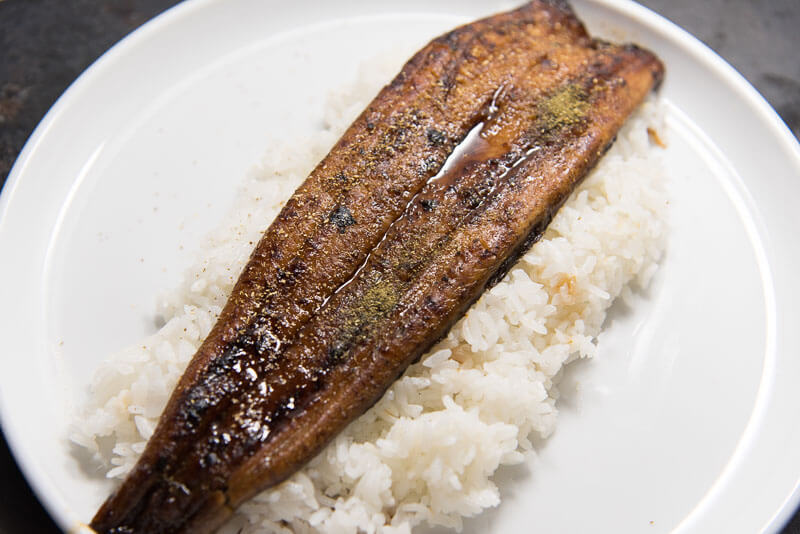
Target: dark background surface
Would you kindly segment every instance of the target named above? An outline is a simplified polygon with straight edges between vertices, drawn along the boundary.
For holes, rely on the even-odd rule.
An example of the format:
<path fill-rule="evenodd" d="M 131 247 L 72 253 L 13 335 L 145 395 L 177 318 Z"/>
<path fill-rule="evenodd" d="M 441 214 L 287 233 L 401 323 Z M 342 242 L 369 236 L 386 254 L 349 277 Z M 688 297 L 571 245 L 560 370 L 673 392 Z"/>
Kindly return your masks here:
<path fill-rule="evenodd" d="M 100 55 L 129 32 L 177 2 L 168 0 L 0 0 L 0 189 L 27 138 L 52 104 L 74 79 Z M 705 42 L 741 72 L 768 100 L 796 135 L 800 138 L 800 0 L 642 0 L 643 4 L 675 22 Z M 4 440 L 0 436 L 0 533 L 56 533 L 58 529 L 38 502 L 21 475 Z M 781 534 L 800 534 L 800 514 L 797 514 Z"/>

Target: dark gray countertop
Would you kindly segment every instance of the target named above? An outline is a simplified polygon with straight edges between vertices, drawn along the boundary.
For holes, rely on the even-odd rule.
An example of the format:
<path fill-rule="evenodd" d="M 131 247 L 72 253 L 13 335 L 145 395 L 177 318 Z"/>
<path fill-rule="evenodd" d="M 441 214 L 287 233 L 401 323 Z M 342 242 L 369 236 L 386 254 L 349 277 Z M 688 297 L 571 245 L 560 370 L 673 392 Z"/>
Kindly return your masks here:
<path fill-rule="evenodd" d="M 0 188 L 24 143 L 53 102 L 86 67 L 113 44 L 141 24 L 177 2 L 170 0 L 0 0 Z M 800 0 L 641 0 L 643 4 L 675 22 L 702 40 L 732 64 L 759 90 L 778 112 L 796 136 L 800 137 Z M 56 528 L 26 484 L 9 452 L 5 441 L 0 438 L 0 533 L 37 532 L 58 532 Z M 785 528 L 783 534 L 800 534 L 800 513 Z"/>

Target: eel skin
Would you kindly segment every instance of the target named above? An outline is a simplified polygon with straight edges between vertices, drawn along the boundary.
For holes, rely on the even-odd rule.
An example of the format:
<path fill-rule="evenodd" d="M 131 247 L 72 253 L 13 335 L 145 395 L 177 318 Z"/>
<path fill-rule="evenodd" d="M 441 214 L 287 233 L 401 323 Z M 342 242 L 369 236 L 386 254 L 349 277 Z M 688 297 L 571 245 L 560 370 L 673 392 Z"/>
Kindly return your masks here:
<path fill-rule="evenodd" d="M 317 454 L 337 433 L 376 402 L 397 377 L 448 330 L 488 286 L 501 279 L 519 255 L 538 239 L 556 211 L 613 141 L 626 118 L 663 77 L 663 65 L 653 54 L 634 45 L 614 45 L 591 38 L 565 1 L 537 0 L 517 9 L 463 26 L 432 41 L 409 60 L 394 80 L 381 91 L 294 194 L 255 248 L 215 326 L 180 379 L 139 462 L 97 513 L 90 525 L 99 533 L 213 532 L 243 501 L 287 478 Z"/>

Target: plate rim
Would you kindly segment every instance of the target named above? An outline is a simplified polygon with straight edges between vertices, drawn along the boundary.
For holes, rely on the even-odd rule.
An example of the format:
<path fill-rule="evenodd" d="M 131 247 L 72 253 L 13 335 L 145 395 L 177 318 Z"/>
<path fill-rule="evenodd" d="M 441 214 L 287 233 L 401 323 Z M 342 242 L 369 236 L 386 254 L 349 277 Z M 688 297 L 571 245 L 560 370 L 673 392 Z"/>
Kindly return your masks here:
<path fill-rule="evenodd" d="M 700 40 L 665 17 L 631 0 L 576 0 L 576 3 L 595 4 L 608 9 L 663 37 L 718 76 L 745 102 L 780 144 L 780 150 L 787 156 L 787 163 L 800 170 L 800 143 L 783 120 L 755 87 L 729 63 Z M 36 157 L 37 150 L 61 115 L 79 95 L 83 87 L 90 86 L 102 70 L 111 69 L 128 50 L 136 47 L 152 35 L 168 29 L 170 25 L 222 0 L 186 0 L 165 10 L 125 36 L 92 62 L 67 88 L 57 99 L 37 125 L 19 153 L 0 192 L 0 237 L 4 231 L 7 210 L 13 199 L 30 161 Z M 63 506 L 42 469 L 25 451 L 23 436 L 16 431 L 11 412 L 0 394 L 0 429 L 19 468 L 37 498 L 53 519 L 62 529 L 69 530 L 82 523 L 73 510 Z M 797 473 L 794 489 L 779 506 L 778 512 L 764 524 L 767 529 L 778 532 L 789 520 L 800 506 L 800 473 Z"/>

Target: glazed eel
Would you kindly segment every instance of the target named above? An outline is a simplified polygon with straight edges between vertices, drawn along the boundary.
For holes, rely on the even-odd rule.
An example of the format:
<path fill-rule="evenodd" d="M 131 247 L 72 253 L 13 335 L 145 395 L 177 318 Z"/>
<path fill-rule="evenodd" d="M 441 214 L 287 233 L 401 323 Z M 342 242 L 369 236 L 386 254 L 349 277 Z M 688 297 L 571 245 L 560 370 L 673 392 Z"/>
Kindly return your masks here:
<path fill-rule="evenodd" d="M 395 379 L 449 329 L 486 288 L 501 278 L 519 256 L 539 238 L 556 211 L 610 145 L 625 119 L 663 77 L 663 66 L 654 55 L 633 45 L 619 46 L 591 39 L 566 2 L 537 0 L 515 10 L 465 25 L 436 39 L 415 55 L 369 105 L 290 199 L 255 248 L 215 326 L 190 363 L 174 391 L 138 464 L 99 510 L 90 525 L 100 533 L 213 532 L 243 501 L 290 476 L 318 453 L 345 426 L 375 403 Z"/>

